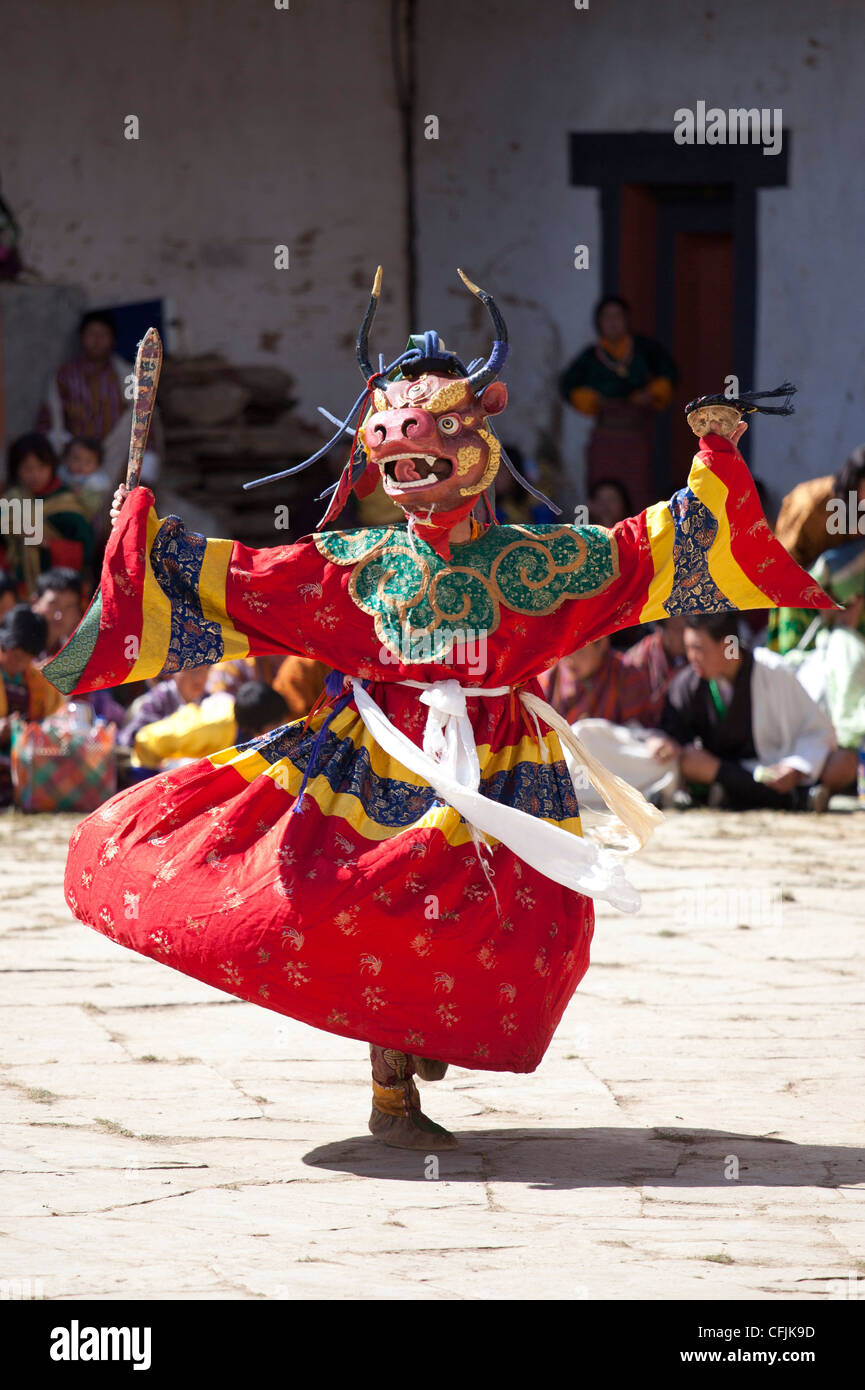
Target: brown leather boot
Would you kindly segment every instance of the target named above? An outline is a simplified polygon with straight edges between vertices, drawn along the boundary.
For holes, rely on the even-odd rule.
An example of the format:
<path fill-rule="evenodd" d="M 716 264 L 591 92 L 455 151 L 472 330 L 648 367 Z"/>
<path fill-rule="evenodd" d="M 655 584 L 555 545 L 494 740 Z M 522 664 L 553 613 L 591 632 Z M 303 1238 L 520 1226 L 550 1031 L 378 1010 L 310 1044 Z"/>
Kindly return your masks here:
<path fill-rule="evenodd" d="M 456 1148 L 456 1137 L 429 1119 L 421 1110 L 419 1094 L 413 1079 L 414 1058 L 404 1053 L 370 1044 L 373 1079 L 373 1103 L 369 1123 L 370 1132 L 378 1141 L 390 1146 L 420 1150 L 428 1152 Z"/>

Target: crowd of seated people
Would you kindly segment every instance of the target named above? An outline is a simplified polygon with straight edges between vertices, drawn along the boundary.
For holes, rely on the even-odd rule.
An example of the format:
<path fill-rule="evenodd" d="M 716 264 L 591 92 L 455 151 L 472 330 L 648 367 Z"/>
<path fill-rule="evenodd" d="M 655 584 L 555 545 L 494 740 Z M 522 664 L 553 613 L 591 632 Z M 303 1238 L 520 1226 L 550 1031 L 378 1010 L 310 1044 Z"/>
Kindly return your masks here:
<path fill-rule="evenodd" d="M 88 607 L 88 587 L 79 571 L 58 565 L 39 574 L 26 602 L 20 600 L 16 578 L 0 569 L 0 808 L 14 803 L 10 748 L 13 717 L 29 723 L 60 719 L 75 706 L 75 728 L 112 728 L 121 786 L 192 759 L 203 757 L 245 742 L 307 714 L 322 693 L 329 667 L 301 656 L 232 659 L 213 666 L 185 669 L 167 678 L 92 692 L 67 701 L 42 674 L 40 668 L 64 646 Z"/>
<path fill-rule="evenodd" d="M 562 660 L 540 678 L 545 696 L 596 757 L 659 804 L 824 810 L 832 793 L 855 791 L 860 749 L 865 740 L 865 445 L 852 453 L 837 474 L 799 485 L 780 507 L 777 536 L 841 606 L 836 612 L 777 610 L 704 616 L 678 616 L 593 641 Z M 52 437 L 34 431 L 11 442 L 4 495 L 32 523 L 39 507 L 38 536 L 19 524 L 0 533 L 0 804 L 10 804 L 9 745 L 12 716 L 40 721 L 66 703 L 39 671 L 78 627 L 94 591 L 106 542 L 112 473 L 103 463 L 103 442 L 127 408 L 114 388 L 119 372 L 109 325 L 98 316 L 82 324 L 82 355 L 63 369 L 52 389 L 53 412 L 42 411 Z M 328 668 L 305 657 L 240 659 L 76 698 L 79 719 L 113 726 L 122 778 L 144 777 L 185 758 L 205 756 L 306 715 L 323 691 Z M 582 510 L 590 524 L 612 528 L 632 512 L 628 487 L 616 477 L 594 476 Z M 555 520 L 504 472 L 496 487 L 496 520 L 503 524 Z M 79 378 L 101 383 L 89 416 L 77 409 Z M 536 465 L 510 446 L 513 463 L 536 482 L 544 481 Z"/>
<path fill-rule="evenodd" d="M 849 724 L 833 722 L 833 704 L 816 696 L 788 661 L 764 647 L 749 647 L 742 638 L 737 612 L 676 618 L 672 636 L 665 623 L 655 624 L 653 633 L 624 655 L 611 651 L 605 638 L 559 663 L 541 679 L 553 707 L 568 720 L 585 746 L 609 768 L 659 804 L 683 809 L 699 804 L 743 810 L 755 807 L 825 811 L 832 792 L 853 792 L 857 773 L 854 740 L 865 738 L 865 643 L 849 626 L 858 614 L 845 615 L 845 641 L 861 644 L 858 717 L 849 700 L 845 709 Z M 681 643 L 683 659 L 672 656 L 665 672 L 657 658 L 665 640 L 674 653 Z M 633 684 L 635 674 L 643 677 L 642 687 Z"/>
<path fill-rule="evenodd" d="M 77 348 L 47 384 L 34 429 L 11 440 L 6 451 L 6 469 L 0 485 L 4 523 L 0 531 L 0 807 L 14 803 L 10 749 L 14 717 L 33 724 L 52 719 L 54 729 L 112 728 L 120 785 L 151 775 L 164 767 L 219 751 L 306 715 L 323 692 L 329 667 L 304 657 L 269 657 L 229 660 L 216 666 L 182 671 L 166 679 L 134 683 L 65 700 L 41 673 L 41 667 L 61 650 L 81 621 L 96 589 L 110 531 L 109 506 L 128 453 L 131 413 L 128 385 L 133 366 L 116 353 L 116 327 L 110 313 L 88 312 L 80 320 Z M 162 432 L 157 410 L 141 480 L 155 489 L 160 516 L 180 510 L 192 529 L 216 535 L 209 513 L 176 497 L 158 482 Z"/>
<path fill-rule="evenodd" d="M 783 501 L 776 525 L 778 539 L 840 606 L 832 611 L 778 609 L 703 615 L 680 615 L 588 644 L 543 675 L 540 682 L 550 703 L 570 723 L 590 752 L 659 805 L 825 811 L 833 793 L 855 794 L 865 748 L 865 444 L 852 452 L 838 473 L 801 484 Z M 627 488 L 613 478 L 594 482 L 587 499 L 589 523 L 612 528 L 629 513 Z M 765 511 L 769 504 L 765 489 L 757 485 Z M 589 806 L 597 798 L 590 788 L 583 796 Z"/>

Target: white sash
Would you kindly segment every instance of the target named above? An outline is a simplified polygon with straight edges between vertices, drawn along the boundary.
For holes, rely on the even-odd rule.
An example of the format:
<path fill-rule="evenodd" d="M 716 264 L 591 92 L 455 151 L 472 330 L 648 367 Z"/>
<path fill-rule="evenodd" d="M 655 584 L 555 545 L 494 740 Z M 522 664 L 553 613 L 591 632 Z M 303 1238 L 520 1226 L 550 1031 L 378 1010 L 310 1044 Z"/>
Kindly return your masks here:
<path fill-rule="evenodd" d="M 510 688 L 462 688 L 454 678 L 429 684 L 410 680 L 399 682 L 425 690 L 420 700 L 429 707 L 422 750 L 393 725 L 357 678 L 349 676 L 359 714 L 369 732 L 386 753 L 423 779 L 476 830 L 492 835 L 521 859 L 548 878 L 586 896 L 605 900 L 624 913 L 638 911 L 641 897 L 627 878 L 615 853 L 527 813 L 492 800 L 479 792 L 480 770 L 472 727 L 467 715 L 466 698 L 508 695 Z M 537 724 L 538 716 L 551 725 L 585 767 L 588 778 L 641 844 L 661 816 L 638 792 L 605 770 L 586 752 L 567 724 L 545 701 L 525 691 L 519 696 Z"/>

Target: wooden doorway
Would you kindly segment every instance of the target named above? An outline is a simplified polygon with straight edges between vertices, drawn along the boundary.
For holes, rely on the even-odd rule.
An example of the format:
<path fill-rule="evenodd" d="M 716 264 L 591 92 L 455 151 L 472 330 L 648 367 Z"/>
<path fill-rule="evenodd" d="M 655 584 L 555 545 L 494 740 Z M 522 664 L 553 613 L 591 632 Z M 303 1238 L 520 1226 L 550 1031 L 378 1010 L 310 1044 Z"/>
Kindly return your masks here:
<path fill-rule="evenodd" d="M 686 478 L 694 443 L 680 408 L 695 395 L 724 388 L 724 377 L 735 374 L 743 390 L 753 386 L 754 348 L 757 295 L 757 204 L 759 188 L 786 186 L 793 133 L 785 130 L 784 148 L 777 157 L 766 159 L 759 146 L 678 146 L 667 132 L 575 133 L 570 136 L 570 177 L 572 185 L 599 190 L 602 231 L 602 292 L 623 295 L 633 306 L 634 329 L 658 338 L 672 351 L 681 373 L 673 408 L 658 421 L 654 482 L 657 498 L 668 497 Z M 752 469 L 756 442 L 749 440 L 748 455 Z"/>
<path fill-rule="evenodd" d="M 723 390 L 726 378 L 733 372 L 734 202 L 732 185 L 626 185 L 622 188 L 620 237 L 620 291 L 632 306 L 634 330 L 654 336 L 671 351 L 680 373 L 671 409 L 658 418 L 654 454 L 654 491 L 661 499 L 686 482 L 695 442 L 684 418 L 683 408 L 694 396 Z"/>

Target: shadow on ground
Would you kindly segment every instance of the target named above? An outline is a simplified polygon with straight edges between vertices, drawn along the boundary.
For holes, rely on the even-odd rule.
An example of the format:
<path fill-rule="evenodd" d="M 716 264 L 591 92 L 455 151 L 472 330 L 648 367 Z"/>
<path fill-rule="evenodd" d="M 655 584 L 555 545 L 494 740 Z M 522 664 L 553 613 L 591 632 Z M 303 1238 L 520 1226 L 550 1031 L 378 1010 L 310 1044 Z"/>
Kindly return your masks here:
<path fill-rule="evenodd" d="M 442 1180 L 516 1182 L 548 1190 L 611 1186 L 698 1188 L 744 1186 L 834 1188 L 865 1183 L 865 1148 L 800 1144 L 768 1137 L 719 1131 L 666 1128 L 635 1129 L 606 1127 L 581 1129 L 497 1129 L 459 1131 L 459 1149 L 438 1153 L 438 1177 Z M 428 1155 L 424 1150 L 411 1151 L 389 1148 L 366 1136 L 320 1146 L 303 1156 L 309 1166 L 378 1179 L 425 1180 Z"/>

